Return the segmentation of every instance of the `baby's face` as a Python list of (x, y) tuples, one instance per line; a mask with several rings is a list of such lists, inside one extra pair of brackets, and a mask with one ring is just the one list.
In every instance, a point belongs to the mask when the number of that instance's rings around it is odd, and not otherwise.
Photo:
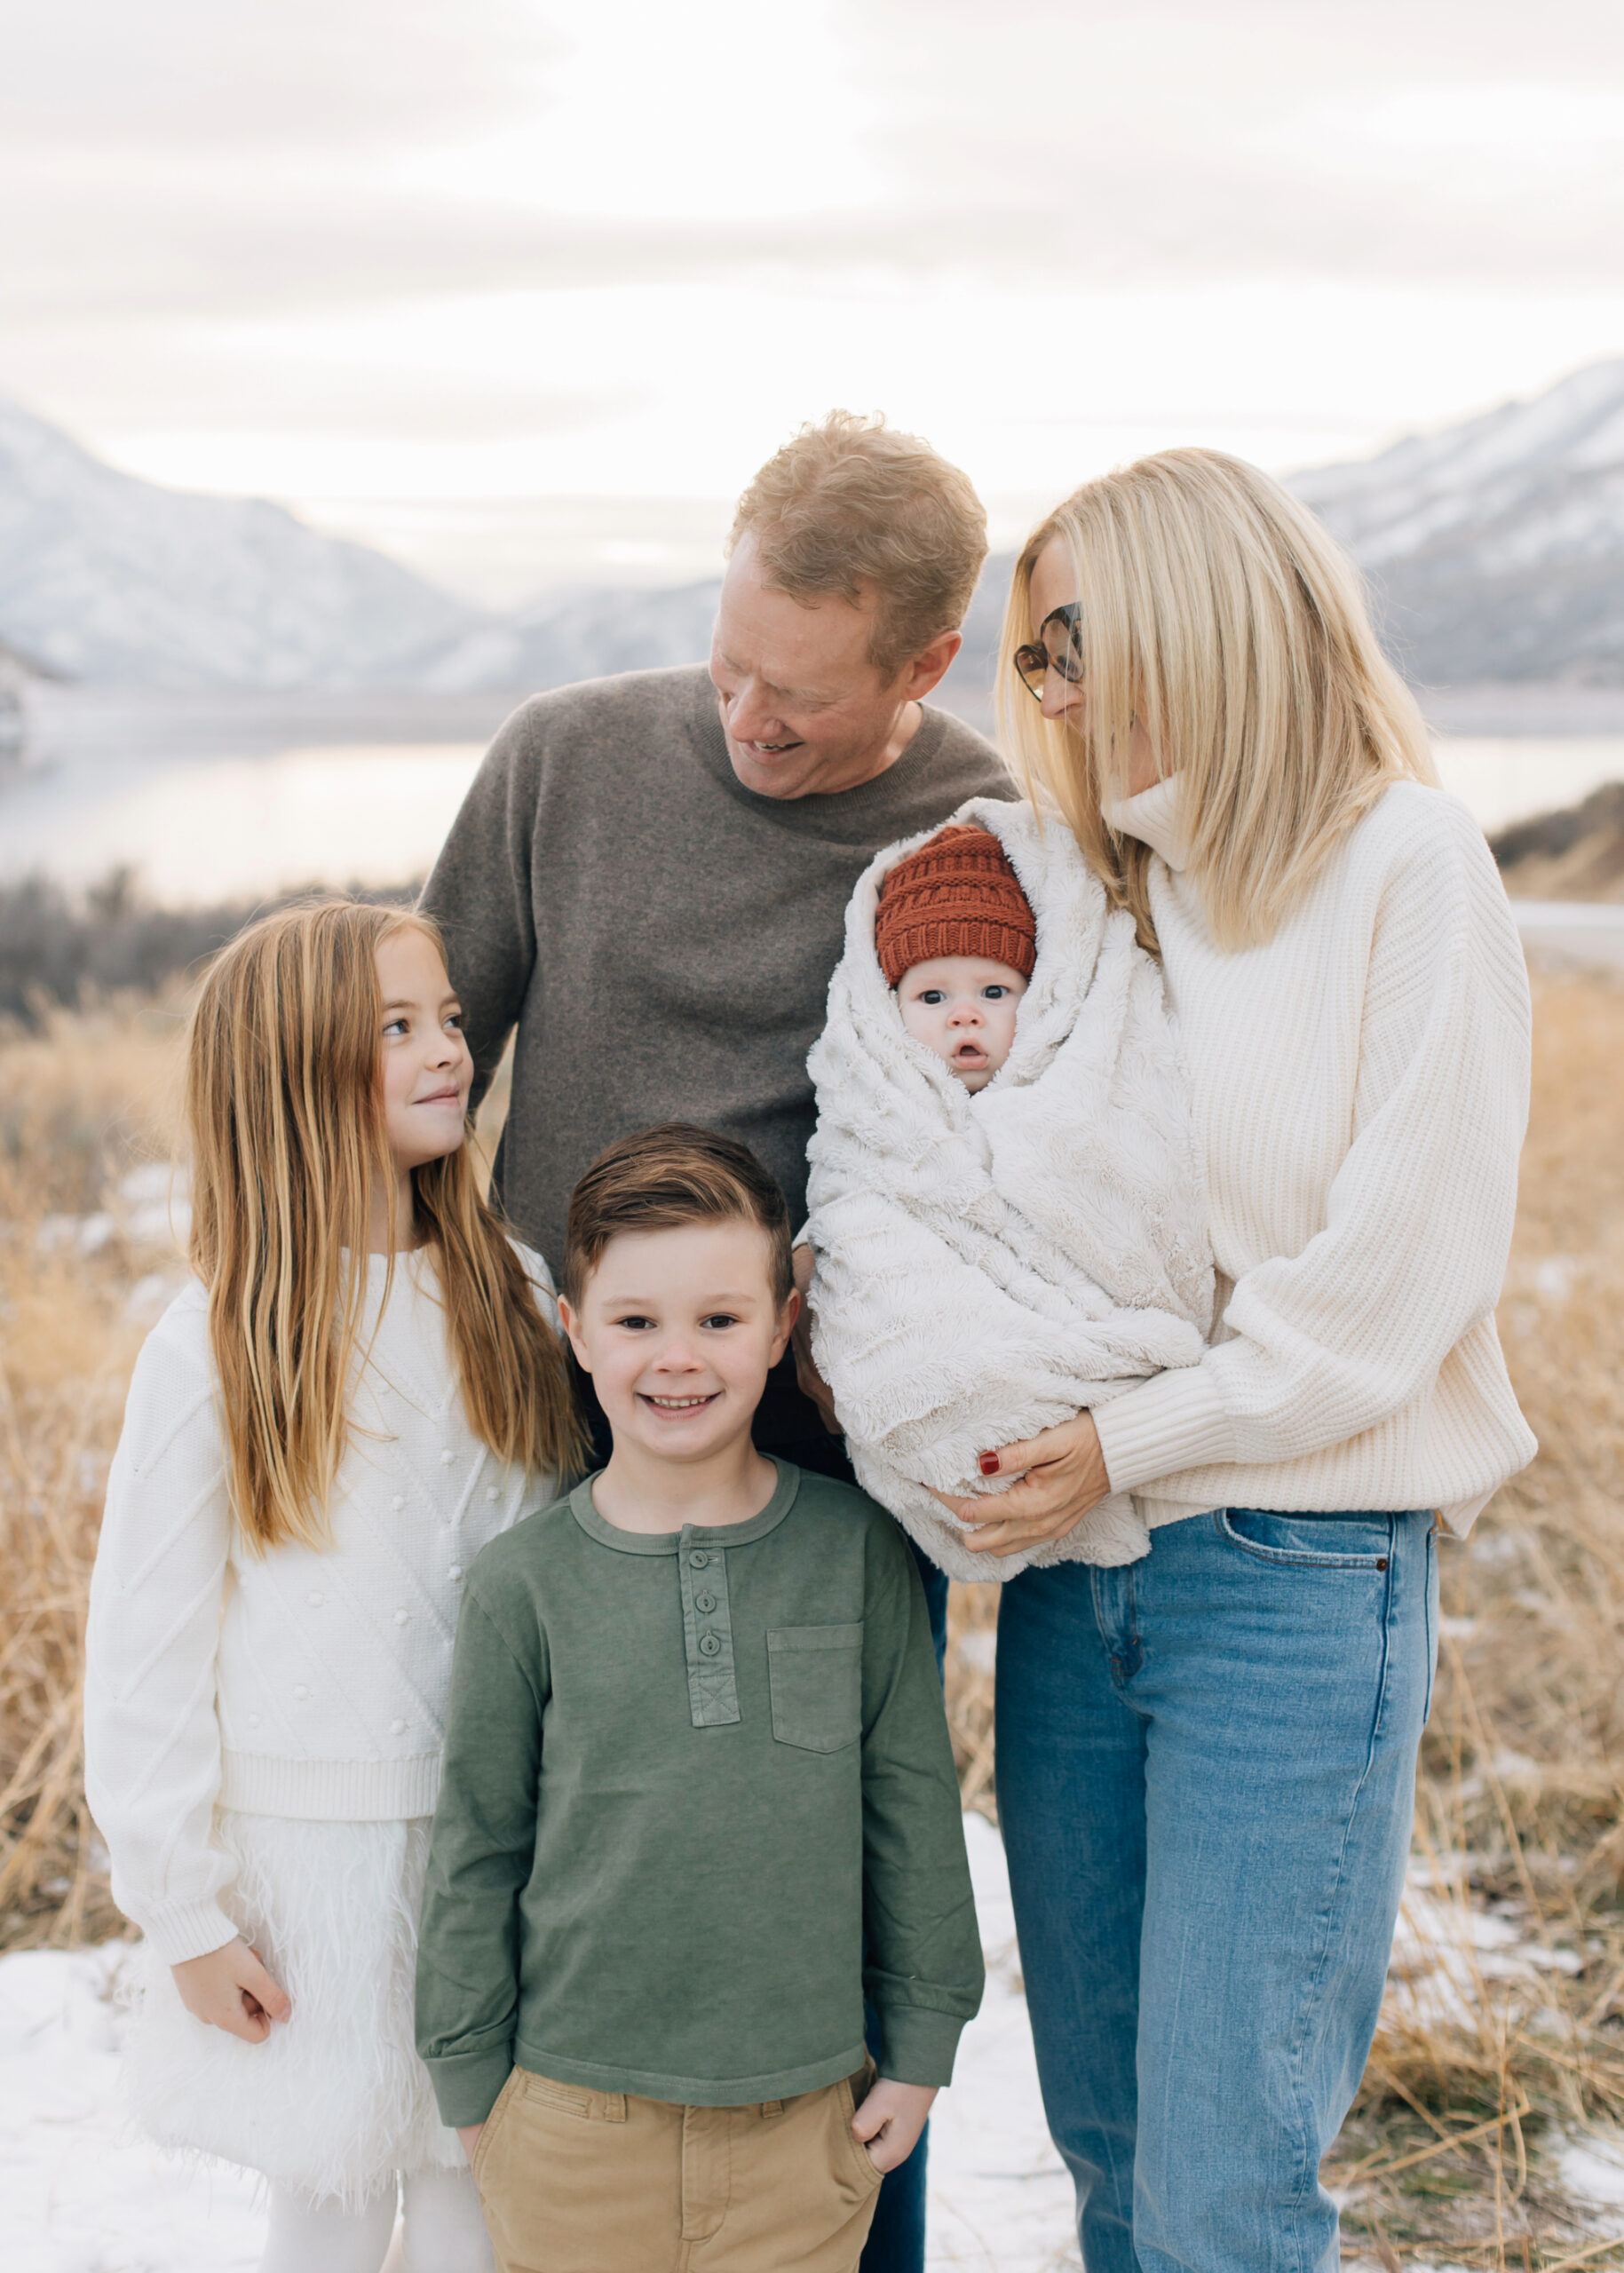
[(905, 973), (895, 992), (906, 1030), (941, 1057), (972, 1093), (985, 1087), (1005, 1064), (1013, 1039), (1019, 1001), (1026, 990), (1027, 980), (1009, 965), (978, 957), (945, 957), (916, 964)]

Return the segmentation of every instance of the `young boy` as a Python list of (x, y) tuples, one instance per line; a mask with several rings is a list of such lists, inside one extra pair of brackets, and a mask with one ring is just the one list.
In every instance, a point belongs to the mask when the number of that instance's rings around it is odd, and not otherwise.
[[(983, 1973), (950, 1747), (918, 1573), (891, 1519), (863, 1493), (758, 1454), (749, 1422), (795, 1320), (788, 1211), (780, 1189), (742, 1144), (675, 1124), (619, 1142), (590, 1168), (571, 1199), (560, 1313), (614, 1430), (608, 1466), (487, 1548), (470, 1571), (456, 1651), (442, 1795), (429, 1862), (418, 1975), (418, 2039), (446, 2121), (463, 2131), (503, 2272), (852, 2273), (883, 2173), (909, 2155), (980, 1995)], [(886, 2073), (874, 2077), (862, 2045), (865, 1985), (882, 2018)]]

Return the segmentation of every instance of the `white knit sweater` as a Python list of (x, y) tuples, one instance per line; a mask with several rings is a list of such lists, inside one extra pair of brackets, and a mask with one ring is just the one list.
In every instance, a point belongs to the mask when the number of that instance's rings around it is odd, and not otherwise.
[(1530, 1010), (1525, 962), (1501, 884), (1478, 826), (1453, 797), (1414, 783), (1395, 785), (1343, 843), (1293, 916), (1268, 945), (1233, 954), (1215, 947), (1184, 862), (1176, 776), (1118, 807), (1113, 819), (1153, 848), (1150, 886), (1167, 980), (1191, 1074), (1197, 1136), (1205, 1153), (1221, 1321), (1203, 1362), (1133, 1388), (1095, 1415), (1113, 1487), (1132, 1490), (1152, 1525), (1223, 1504), (1321, 1511), (1436, 1508), (1462, 1534), (1490, 1494), (1537, 1450), (1511, 1391), (1493, 1321), (1509, 1251), (1529, 1089)]
[[(86, 1796), (111, 1855), (114, 1898), (170, 1965), (224, 1945), (237, 1930), (218, 1901), (232, 1867), (209, 1834), (216, 1805), (250, 1814), (346, 1821), (420, 1818), (436, 1806), (454, 1636), (463, 1574), (481, 1546), (547, 1497), (545, 1481), (503, 1466), (468, 1427), (456, 1382), (431, 1249), (397, 1257), (392, 1290), (352, 1402), (353, 1425), (331, 1510), (332, 1546), (324, 1552), (287, 1546), (259, 1558), (246, 1551), (228, 1509), (203, 1287), (194, 1283), (176, 1299), (144, 1345), (134, 1371), (91, 1587), (85, 1701)], [(363, 1342), (378, 1313), (385, 1259), (370, 1257)], [(551, 1319), (551, 1282), (539, 1255), (519, 1250)]]

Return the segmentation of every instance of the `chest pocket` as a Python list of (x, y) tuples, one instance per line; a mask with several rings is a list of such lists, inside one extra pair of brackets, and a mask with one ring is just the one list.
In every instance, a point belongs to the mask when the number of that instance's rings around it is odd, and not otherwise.
[(777, 1741), (814, 1752), (831, 1753), (857, 1743), (861, 1732), (861, 1669), (863, 1624), (860, 1622), (767, 1630), (772, 1731)]

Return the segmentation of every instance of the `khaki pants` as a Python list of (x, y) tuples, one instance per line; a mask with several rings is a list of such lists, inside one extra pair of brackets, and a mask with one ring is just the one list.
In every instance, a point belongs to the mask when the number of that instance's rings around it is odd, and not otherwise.
[(786, 2101), (720, 2108), (691, 2106), (563, 2084), (515, 2067), (482, 2131), (472, 2168), (502, 2273), (855, 2273), (872, 2218), (882, 2174), (849, 2130), (855, 2095), (867, 2087), (866, 2075)]

